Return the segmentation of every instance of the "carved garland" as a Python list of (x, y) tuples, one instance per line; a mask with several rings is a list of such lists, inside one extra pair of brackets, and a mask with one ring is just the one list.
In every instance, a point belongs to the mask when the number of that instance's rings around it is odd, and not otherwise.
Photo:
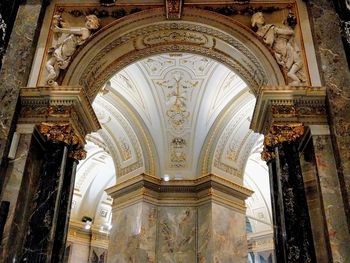
[(274, 152), (274, 148), (280, 145), (285, 142), (294, 142), (304, 134), (304, 125), (301, 123), (274, 123), (271, 127), (269, 133), (265, 135), (264, 142), (264, 147), (260, 157), (267, 162), (275, 158), (276, 156)]
[(82, 148), (84, 148), (84, 144), (74, 131), (74, 129), (70, 123), (45, 123), (47, 122), (39, 124), (39, 129), (40, 133), (46, 137), (50, 141), (54, 141), (63, 142), (72, 147), (68, 155), (68, 156), (77, 160), (81, 160), (86, 158), (86, 151)]

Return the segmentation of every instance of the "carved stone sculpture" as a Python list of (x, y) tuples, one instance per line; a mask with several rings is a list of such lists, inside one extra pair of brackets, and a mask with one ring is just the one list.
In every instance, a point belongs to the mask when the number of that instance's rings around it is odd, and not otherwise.
[(47, 80), (47, 84), (51, 86), (56, 86), (57, 84), (56, 79), (58, 78), (61, 69), (66, 69), (70, 62), (73, 55), (78, 47), (79, 46), (85, 43), (86, 40), (91, 36), (92, 32), (100, 27), (100, 23), (98, 18), (94, 15), (90, 15), (86, 16), (85, 27), (67, 27), (66, 23), (63, 22), (62, 18), (57, 14), (54, 18), (52, 30), (54, 33), (54, 39), (56, 43), (53, 47), (49, 49), (49, 58), (46, 64), (46, 69), (48, 72)]
[(257, 27), (256, 34), (262, 38), (263, 42), (269, 46), (273, 51), (277, 62), (287, 73), (289, 79), (288, 84), (291, 86), (295, 86), (302, 85), (302, 82), (305, 82), (305, 77), (302, 69), (303, 67), (303, 62), (300, 55), (300, 50), (294, 39), (295, 32), (291, 27), (287, 25), (283, 25), (265, 24), (265, 20), (263, 14), (260, 12), (258, 12), (253, 15), (251, 19), (252, 27)]

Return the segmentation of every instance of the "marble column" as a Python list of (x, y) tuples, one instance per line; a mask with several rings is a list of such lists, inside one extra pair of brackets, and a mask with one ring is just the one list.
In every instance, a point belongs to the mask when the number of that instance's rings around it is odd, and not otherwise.
[(66, 167), (64, 175), (62, 189), (59, 204), (58, 218), (57, 219), (54, 243), (53, 247), (52, 262), (62, 262), (65, 251), (68, 232), (68, 227), (69, 223), (71, 206), (74, 188), (75, 177), (76, 173), (76, 169), (78, 164), (78, 160), (74, 158), (74, 154), (68, 153), (68, 157), (66, 161)]
[(0, 166), (1, 170), (0, 183), (0, 192), (1, 192), (7, 160), (7, 155), (9, 150), (9, 146), (15, 127), (18, 110), (17, 104), (20, 88), (27, 85), (31, 67), (35, 52), (38, 38), (45, 9), (42, 0), (32, 0), (24, 2), (19, 6), (16, 19), (14, 23), (12, 33), (7, 48), (6, 52), (3, 58), (3, 64), (0, 73), (0, 83), (2, 83), (0, 89), (0, 103), (2, 106), (0, 109)]
[(10, 203), (8, 217), (5, 225), (3, 237), (1, 241), (0, 252), (0, 262), (4, 262), (16, 260), (23, 244), (23, 241), (26, 230), (26, 225), (29, 217), (29, 213), (28, 209), (34, 196), (34, 190), (39, 179), (40, 169), (42, 165), (42, 160), (43, 150), (41, 146), (42, 144), (42, 138), (39, 133), (35, 130), (33, 125), (18, 125), (16, 133), (19, 138), (17, 150), (14, 157), (9, 163), (3, 190), (2, 200)]
[(219, 262), (247, 262), (247, 239), (245, 227), (245, 206), (244, 201), (252, 192), (242, 186), (213, 175), (209, 175), (195, 180), (178, 180), (166, 182), (154, 177), (143, 174), (124, 182), (119, 183), (115, 186), (106, 190), (114, 200), (113, 204), (112, 227), (108, 251), (108, 262), (153, 262), (165, 263), (194, 262), (204, 263)]
[(61, 199), (68, 150), (67, 146), (62, 142), (54, 142), (48, 141), (46, 146), (43, 157), (44, 160), (37, 189), (36, 190), (31, 209), (28, 226), (22, 253), (20, 257), (20, 262), (46, 262), (50, 261), (53, 249), (53, 243), (55, 240), (56, 229), (58, 225), (57, 221), (59, 213), (59, 203)]
[(337, 176), (336, 163), (329, 129), (328, 125), (310, 125), (306, 140), (308, 139), (307, 152), (302, 155), (303, 169), (309, 171), (308, 181), (313, 182), (312, 201), (309, 207), (317, 212), (313, 214), (310, 210), (311, 222), (314, 224), (313, 231), (315, 247), (318, 247), (315, 254), (319, 257), (317, 262), (350, 262), (350, 252), (349, 248), (350, 240), (348, 225), (346, 223), (346, 216), (342, 199), (340, 182)]
[(291, 125), (273, 125), (269, 133), (265, 137), (265, 147), (271, 152), (265, 153), (264, 157), (269, 161), (270, 175), (272, 176), (271, 183), (271, 189), (273, 192), (272, 201), (272, 205), (274, 217), (274, 224), (278, 226), (275, 229), (275, 241), (277, 262), (316, 262), (315, 254), (307, 205), (301, 168), (299, 160), (299, 156), (297, 140), (303, 133), (304, 129), (301, 124)]
[(21, 89), (20, 110), (16, 133), (19, 137), (18, 147), (15, 142), (13, 148), (16, 153), (9, 165), (4, 183), (4, 190), (0, 201), (10, 201), (9, 217), (6, 222), (4, 236), (2, 240), (0, 262), (62, 262), (67, 234), (70, 206), (73, 191), (76, 165), (77, 161), (86, 157), (86, 153), (83, 148), (85, 143), (84, 136), (89, 132), (97, 130), (100, 126), (88, 100), (81, 87), (56, 87), (48, 88), (43, 87), (39, 88), (25, 88)]
[(350, 150), (350, 77), (349, 66), (347, 60), (342, 41), (342, 36), (343, 32), (341, 28), (342, 21), (340, 21), (333, 5), (333, 1), (325, 0), (308, 0), (307, 5), (311, 22), (310, 25), (312, 30), (319, 67), (323, 84), (327, 89), (327, 100), (331, 134), (333, 146), (333, 151), (336, 157), (337, 176), (342, 190), (342, 200), (347, 216), (348, 229), (350, 226)]

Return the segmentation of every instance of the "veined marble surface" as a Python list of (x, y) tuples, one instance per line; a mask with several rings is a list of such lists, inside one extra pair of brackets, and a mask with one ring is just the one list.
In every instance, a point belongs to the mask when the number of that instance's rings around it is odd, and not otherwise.
[(158, 262), (171, 263), (179, 263), (196, 262), (196, 216), (197, 212), (195, 207), (159, 207), (159, 219), (158, 242), (157, 246)]

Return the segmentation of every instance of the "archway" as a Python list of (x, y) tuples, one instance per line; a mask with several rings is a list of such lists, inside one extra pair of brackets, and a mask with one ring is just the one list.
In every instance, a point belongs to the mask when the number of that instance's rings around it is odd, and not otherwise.
[[(264, 85), (284, 85), (285, 81), (277, 64), (268, 49), (254, 37), (253, 32), (233, 20), (210, 12), (185, 8), (182, 21), (166, 21), (162, 10), (158, 9), (151, 12), (142, 12), (125, 18), (102, 30), (80, 51), (72, 62), (62, 81), (62, 85), (83, 85), (90, 99), (95, 99), (98, 92), (112, 76), (128, 65), (153, 55), (176, 52), (180, 53), (184, 52), (206, 56), (223, 64), (238, 74), (248, 85), (251, 92), (256, 95), (260, 87)], [(212, 213), (217, 214), (216, 210), (227, 214), (229, 218), (234, 218), (237, 224), (243, 228), (239, 231), (245, 232), (245, 217), (235, 212), (226, 210), (222, 207), (214, 207), (210, 205)], [(117, 207), (121, 201), (109, 190), (115, 200), (114, 213), (117, 219), (113, 224), (128, 224), (134, 220)], [(158, 209), (184, 216), (192, 222), (196, 210), (190, 209), (186, 205), (180, 209), (181, 205), (178, 210), (172, 210), (165, 206), (159, 206)], [(147, 205), (142, 203), (140, 208), (131, 208), (130, 212), (138, 210), (148, 213), (147, 217), (157, 217)], [(241, 179), (236, 179), (235, 191), (241, 191), (240, 197), (236, 196), (242, 202), (242, 196), (249, 194), (243, 189)], [(245, 203), (239, 203), (234, 209), (242, 211)], [(114, 248), (110, 250), (112, 258), (115, 258), (118, 249)], [(112, 239), (128, 233), (118, 233), (114, 230)], [(236, 241), (241, 238), (240, 234), (230, 232)], [(129, 251), (124, 251), (122, 243), (121, 245), (124, 255), (132, 255), (133, 248)], [(210, 168), (207, 172), (200, 168), (202, 176), (212, 172)], [(231, 227), (233, 222), (227, 221), (224, 227)], [(216, 229), (211, 231), (219, 231), (218, 238), (223, 235), (222, 230)], [(153, 184), (160, 184), (159, 189), (163, 188), (161, 181), (153, 182)], [(128, 221), (120, 221), (121, 216), (128, 217)], [(149, 223), (141, 221), (141, 230), (144, 223), (147, 228)], [(243, 252), (244, 248), (237, 250), (237, 255)], [(147, 230), (145, 235), (153, 235), (152, 233)], [(153, 253), (148, 251), (148, 256), (153, 257)], [(225, 257), (232, 258), (228, 253)], [(170, 220), (164, 218), (156, 220)], [(197, 232), (198, 238), (202, 238)], [(207, 209), (202, 207), (197, 209)], [(206, 246), (204, 242), (201, 246)]]
[(257, 94), (259, 88), (264, 85), (285, 85), (285, 80), (277, 63), (268, 49), (260, 42), (249, 28), (230, 18), (208, 11), (184, 8), (182, 19), (178, 21), (172, 21), (166, 20), (163, 9), (154, 9), (140, 12), (121, 19), (104, 28), (81, 49), (72, 62), (62, 81), (62, 85), (80, 85), (84, 86), (89, 97), (93, 99), (106, 81), (123, 68), (130, 64), (148, 56), (168, 52), (189, 52), (210, 57), (226, 65), (238, 74), (248, 85), (254, 94)]

